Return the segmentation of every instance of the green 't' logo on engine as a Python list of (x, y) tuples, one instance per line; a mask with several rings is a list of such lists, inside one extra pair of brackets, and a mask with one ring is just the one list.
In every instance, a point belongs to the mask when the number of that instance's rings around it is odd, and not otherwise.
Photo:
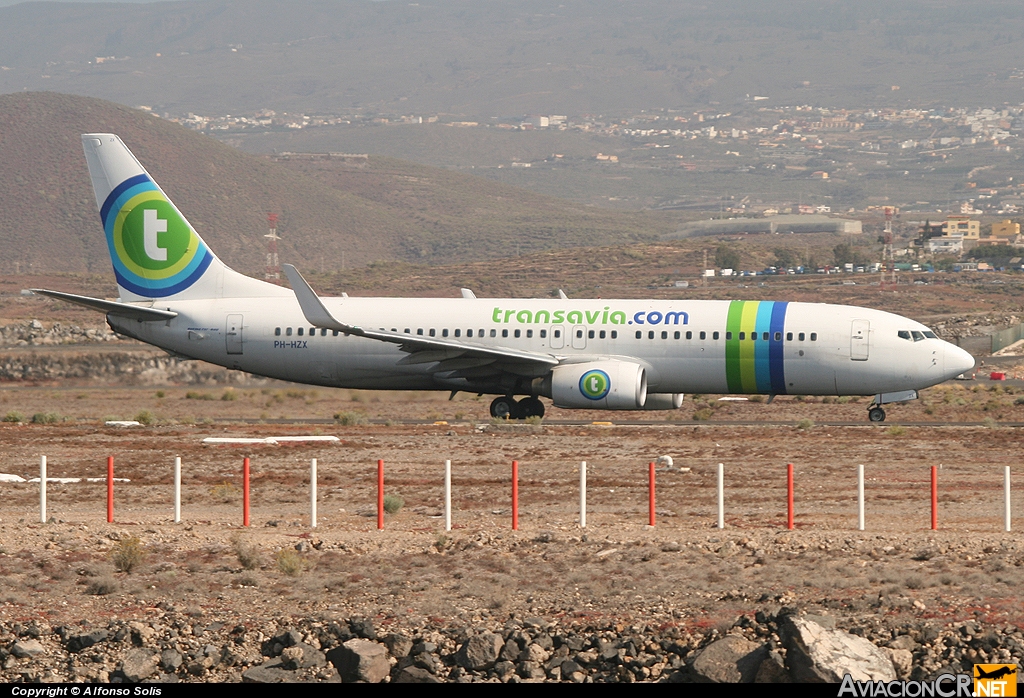
[(599, 400), (605, 397), (608, 393), (610, 389), (610, 379), (607, 373), (602, 370), (595, 369), (586, 372), (580, 379), (579, 386), (581, 393), (587, 398), (593, 400)]

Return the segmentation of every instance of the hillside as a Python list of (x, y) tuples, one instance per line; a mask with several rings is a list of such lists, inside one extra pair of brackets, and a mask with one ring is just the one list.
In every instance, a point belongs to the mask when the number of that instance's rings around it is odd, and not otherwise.
[(1019, 59), (1024, 41), (1024, 7), (1005, 0), (916, 0), (898, 3), (875, 0), (732, 0), (710, 3), (699, 0), (518, 0), (512, 3), (451, 0), (441, 3), (293, 0), (197, 0), (145, 4), (27, 2), (0, 10), (0, 93), (44, 89), (83, 94), (175, 112), (230, 113), (260, 109), (337, 113), (352, 109), (403, 114), (433, 112), (480, 115), (605, 113), (652, 108), (704, 109), (721, 103), (723, 112), (753, 95), (767, 97), (764, 105), (827, 103), (838, 107), (962, 102), (965, 97), (980, 103), (1020, 102)]
[(332, 268), (361, 265), (376, 260), (415, 260), (428, 263), (476, 260), (576, 245), (611, 244), (651, 238), (671, 226), (670, 218), (605, 211), (558, 200), (480, 178), (374, 156), (363, 168), (311, 162), (279, 162), (242, 153), (222, 143), (141, 111), (90, 98), (50, 93), (19, 93), (0, 97), (0, 243), (5, 251), (0, 263), (2, 271), (109, 273), (110, 268), (79, 139), (81, 132), (117, 132), (221, 257), (241, 271), (259, 272), (264, 264), (265, 215), (269, 210), (280, 214), (281, 259), (302, 266)]

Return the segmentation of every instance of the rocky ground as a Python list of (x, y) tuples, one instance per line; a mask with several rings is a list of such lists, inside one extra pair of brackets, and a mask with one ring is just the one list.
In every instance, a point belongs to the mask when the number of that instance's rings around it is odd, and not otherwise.
[[(79, 422), (0, 425), (0, 471), (27, 479), (38, 473), (38, 455), (47, 454), (50, 478), (102, 476), (107, 455), (114, 455), (117, 477), (115, 523), (105, 523), (103, 483), (49, 483), (47, 524), (38, 523), (38, 484), (13, 482), (0, 484), (0, 680), (335, 681), (558, 681), (835, 680), (839, 669), (863, 677), (929, 677), (978, 662), (1020, 662), (1024, 551), (1016, 533), (1002, 533), (1002, 466), (1015, 464), (1020, 430), (982, 427), (811, 427), (657, 423), (636, 427), (469, 424), (292, 426), (177, 424), (120, 430)], [(203, 436), (264, 435), (337, 434), (342, 442), (284, 446), (202, 446)], [(405, 503), (376, 530), (376, 459), (385, 460), (386, 491)], [(655, 527), (647, 526), (647, 461), (665, 453), (674, 465), (659, 470)], [(453, 459), (453, 531), (442, 529), (441, 463)], [(940, 529), (928, 530), (928, 466), (940, 464)], [(171, 522), (171, 468), (175, 455), (183, 458), (183, 522)], [(252, 461), (252, 526), (241, 527), (241, 456)], [(867, 465), (867, 531), (856, 531), (856, 463)], [(785, 529), (785, 462), (796, 463), (796, 529)], [(726, 462), (726, 529), (715, 529), (715, 465)], [(510, 460), (520, 460), (520, 530), (510, 528)], [(309, 525), (309, 459), (319, 459), (319, 526)], [(588, 526), (578, 527), (578, 464), (588, 461)], [(112, 390), (110, 399), (137, 410), (150, 393)], [(8, 394), (7, 398), (45, 400), (52, 388)], [(240, 400), (210, 402), (225, 415), (241, 408)], [(106, 410), (91, 392), (75, 402)]]

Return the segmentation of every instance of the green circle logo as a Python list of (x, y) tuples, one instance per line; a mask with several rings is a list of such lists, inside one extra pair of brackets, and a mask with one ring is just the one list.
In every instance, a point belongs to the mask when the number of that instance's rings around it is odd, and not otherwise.
[(195, 248), (192, 230), (170, 203), (156, 192), (152, 192), (150, 196), (142, 195), (123, 208), (115, 225), (115, 243), (119, 243), (121, 260), (130, 268), (134, 267), (140, 275), (146, 276), (146, 272), (174, 272), (188, 263), (185, 259), (190, 247)]
[(593, 400), (599, 400), (605, 397), (608, 393), (610, 389), (610, 379), (607, 373), (602, 370), (595, 369), (586, 372), (581, 378), (579, 384), (580, 392), (587, 398)]

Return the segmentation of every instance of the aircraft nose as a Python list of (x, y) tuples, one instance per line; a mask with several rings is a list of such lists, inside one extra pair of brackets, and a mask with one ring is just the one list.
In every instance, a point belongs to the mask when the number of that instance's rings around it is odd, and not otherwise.
[(953, 378), (963, 373), (971, 372), (975, 366), (975, 360), (973, 356), (961, 348), (951, 344), (947, 344), (944, 354), (944, 367), (947, 378)]

